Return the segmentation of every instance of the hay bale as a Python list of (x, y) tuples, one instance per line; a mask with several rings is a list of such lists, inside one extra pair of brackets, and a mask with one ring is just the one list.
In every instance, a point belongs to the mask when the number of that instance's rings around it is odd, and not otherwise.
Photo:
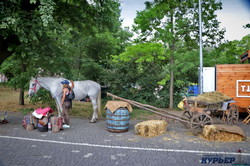
[(211, 141), (218, 141), (233, 142), (237, 142), (244, 141), (246, 138), (245, 134), (241, 128), (237, 126), (233, 126), (221, 124), (217, 124), (219, 125), (206, 125), (203, 130), (203, 132), (202, 134), (205, 139)]
[(196, 100), (202, 102), (212, 103), (221, 102), (225, 101), (232, 100), (232, 98), (220, 92), (216, 91), (212, 92), (210, 92), (202, 94), (196, 97), (191, 97), (190, 100)]
[(163, 120), (151, 120), (147, 121), (144, 121), (139, 123), (135, 125), (135, 133), (143, 137), (152, 137), (160, 135), (166, 133), (167, 126), (167, 122)]

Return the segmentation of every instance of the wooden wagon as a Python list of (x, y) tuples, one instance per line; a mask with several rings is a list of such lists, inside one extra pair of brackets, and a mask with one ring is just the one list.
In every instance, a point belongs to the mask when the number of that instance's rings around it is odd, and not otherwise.
[(231, 103), (235, 103), (235, 101), (233, 100), (223, 101), (210, 103), (212, 102), (205, 102), (194, 100), (186, 100), (185, 103), (185, 110), (182, 116), (183, 119), (185, 119), (191, 123), (187, 124), (191, 129), (194, 134), (196, 135), (202, 131), (202, 129), (205, 125), (209, 125), (213, 124), (213, 120), (217, 115), (221, 115), (221, 121), (230, 125), (237, 124), (239, 116), (238, 107), (234, 104), (230, 106)]
[[(213, 121), (211, 116), (214, 112), (223, 111), (223, 117), (227, 119), (227, 122), (233, 124), (233, 123), (237, 123), (239, 114), (238, 115), (238, 110), (236, 105), (233, 105), (229, 107), (229, 104), (233, 102), (232, 100), (218, 103), (203, 103), (190, 100), (187, 100), (186, 110), (184, 112), (182, 116), (178, 116), (174, 114), (171, 114), (169, 111), (149, 105), (140, 103), (132, 100), (122, 98), (118, 96), (114, 95), (110, 93), (107, 93), (107, 97), (108, 95), (114, 99), (125, 101), (136, 107), (152, 112), (160, 116), (179, 121), (180, 122), (184, 124), (191, 129), (194, 135), (198, 134), (202, 131), (204, 126), (207, 125), (213, 124)], [(203, 107), (197, 107), (201, 105), (203, 105)]]

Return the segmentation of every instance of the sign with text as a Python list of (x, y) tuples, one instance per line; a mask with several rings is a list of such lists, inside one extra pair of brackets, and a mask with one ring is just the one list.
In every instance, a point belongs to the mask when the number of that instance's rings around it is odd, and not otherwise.
[(246, 98), (250, 98), (250, 80), (237, 80), (236, 87), (237, 85), (236, 92), (236, 96), (239, 97)]

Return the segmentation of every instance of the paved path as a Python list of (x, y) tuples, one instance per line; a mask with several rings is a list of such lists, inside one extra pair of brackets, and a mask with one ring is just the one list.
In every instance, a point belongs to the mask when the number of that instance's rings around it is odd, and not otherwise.
[[(99, 165), (104, 166), (120, 165), (125, 166), (146, 166), (187, 165), (191, 166), (198, 165), (233, 165), (229, 163), (218, 163), (221, 162), (228, 162), (231, 160), (237, 160), (233, 163), (241, 162), (250, 165), (250, 125), (239, 124), (246, 133), (248, 139), (243, 142), (227, 143), (229, 142), (209, 142), (198, 136), (193, 136), (190, 131), (181, 124), (170, 120), (167, 133), (158, 137), (148, 138), (141, 137), (134, 134), (134, 125), (140, 121), (130, 121), (129, 131), (124, 133), (113, 133), (106, 131), (104, 119), (95, 124), (89, 123), (89, 120), (78, 118), (71, 118), (71, 128), (63, 130), (58, 133), (38, 132), (37, 130), (27, 131), (22, 127), (21, 123), (23, 116), (17, 113), (9, 113), (8, 117), (9, 123), (4, 125), (0, 125), (0, 166), (42, 166), (47, 165), (72, 166), (76, 165), (91, 166)], [(211, 159), (212, 164), (204, 164), (209, 161), (206, 159)], [(241, 155), (237, 152), (240, 148), (242, 152)]]

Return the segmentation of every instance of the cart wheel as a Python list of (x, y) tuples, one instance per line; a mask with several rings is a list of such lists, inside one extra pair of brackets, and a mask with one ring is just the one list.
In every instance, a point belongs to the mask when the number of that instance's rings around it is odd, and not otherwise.
[[(184, 111), (184, 112), (181, 117), (183, 118), (181, 119), (183, 119), (190, 122), (192, 117), (192, 115), (190, 111)], [(183, 125), (188, 128), (190, 128), (190, 123), (184, 123), (183, 121)]]
[(202, 133), (203, 129), (203, 128), (205, 125), (209, 125), (213, 124), (212, 118), (207, 114), (202, 113), (200, 114), (194, 115), (192, 119), (191, 118), (191, 122), (190, 127), (194, 135), (198, 135), (198, 134)]
[(238, 107), (236, 105), (232, 105), (231, 107), (230, 105), (229, 112), (227, 115), (227, 123), (230, 125), (237, 124), (238, 122), (239, 116)]

